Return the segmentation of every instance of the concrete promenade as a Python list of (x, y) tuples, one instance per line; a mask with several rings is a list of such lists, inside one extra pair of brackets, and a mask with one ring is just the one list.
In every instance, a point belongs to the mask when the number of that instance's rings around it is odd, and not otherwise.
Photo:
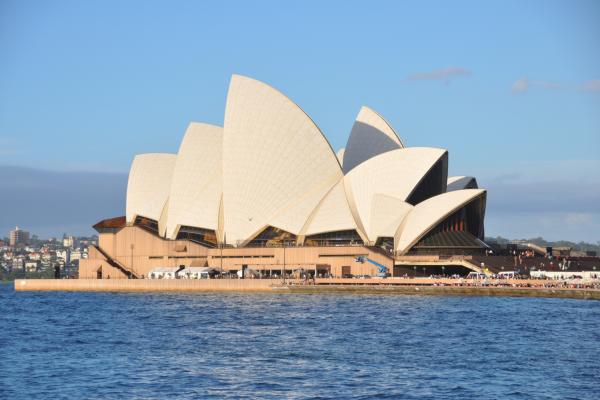
[(31, 280), (19, 279), (14, 282), (15, 291), (76, 291), (99, 292), (198, 292), (204, 291), (209, 292), (270, 292), (273, 285), (279, 285), (281, 280), (268, 280), (250, 279), (246, 280), (236, 279), (214, 279), (210, 280), (164, 279), (151, 280), (147, 279), (39, 279)]
[(306, 284), (301, 280), (288, 280), (284, 286), (280, 280), (260, 279), (170, 280), (134, 280), (56, 279), (16, 280), (14, 286), (16, 291), (66, 291), (89, 292), (255, 292), (311, 294), (332, 293), (345, 294), (379, 294), (489, 296), (541, 297), (560, 298), (589, 299), (600, 300), (600, 289), (561, 287), (547, 287), (554, 281), (532, 280), (519, 280), (487, 281), (419, 278), (413, 279), (390, 279), (319, 279), (313, 284)]

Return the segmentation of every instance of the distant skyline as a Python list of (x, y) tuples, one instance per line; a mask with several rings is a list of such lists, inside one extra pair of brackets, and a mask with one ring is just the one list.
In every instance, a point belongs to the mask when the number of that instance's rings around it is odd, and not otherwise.
[[(390, 122), (409, 146), (440, 146), (448, 149), (450, 175), (473, 174), (488, 192), (486, 235), (514, 238), (542, 236), (550, 240), (600, 241), (600, 16), (599, 1), (398, 2), (284, 2), (266, 1), (247, 2), (67, 1), (4, 1), (0, 5), (0, 166), (3, 188), (0, 204), (0, 237), (17, 225), (43, 236), (92, 233), (91, 224), (102, 218), (123, 214), (127, 171), (134, 155), (147, 152), (175, 152), (190, 120), (222, 124), (228, 81), (233, 72), (257, 78), (283, 91), (313, 118), (336, 150), (345, 146), (354, 118), (363, 104), (376, 110)], [(90, 179), (100, 181), (105, 192), (91, 190)], [(45, 189), (38, 193), (35, 181)]]

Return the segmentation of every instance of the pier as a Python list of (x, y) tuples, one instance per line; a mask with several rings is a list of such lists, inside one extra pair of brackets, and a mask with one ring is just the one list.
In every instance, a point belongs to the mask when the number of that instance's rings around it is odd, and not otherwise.
[(600, 290), (597, 286), (564, 284), (556, 281), (540, 280), (481, 280), (416, 278), (412, 279), (390, 278), (386, 279), (318, 279), (314, 281), (288, 280), (284, 283), (277, 279), (206, 279), (202, 280), (172, 279), (149, 280), (133, 279), (98, 280), (90, 279), (19, 279), (14, 282), (14, 289), (19, 292), (34, 291), (106, 292), (256, 292), (271, 293), (316, 294), (332, 293), (339, 294), (378, 294), (425, 295), (491, 296), (534, 297), (589, 299), (600, 300)]

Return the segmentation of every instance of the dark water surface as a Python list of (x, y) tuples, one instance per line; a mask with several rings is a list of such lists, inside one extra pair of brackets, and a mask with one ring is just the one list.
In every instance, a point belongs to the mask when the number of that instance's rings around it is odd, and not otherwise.
[(238, 398), (323, 398), (556, 399), (600, 399), (600, 302), (557, 299), (348, 295), (190, 294), (32, 293), (16, 293), (9, 285), (0, 285), (0, 399)]

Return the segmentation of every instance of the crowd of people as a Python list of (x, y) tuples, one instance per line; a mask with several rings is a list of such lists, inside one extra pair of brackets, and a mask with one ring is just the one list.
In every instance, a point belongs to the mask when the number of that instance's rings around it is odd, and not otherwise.
[(544, 280), (537, 282), (531, 282), (531, 280), (520, 282), (511, 282), (503, 280), (470, 280), (462, 279), (455, 282), (437, 282), (433, 283), (433, 286), (449, 286), (472, 287), (503, 287), (526, 288), (545, 288), (568, 289), (600, 289), (600, 281), (575, 282), (571, 281), (549, 280)]

